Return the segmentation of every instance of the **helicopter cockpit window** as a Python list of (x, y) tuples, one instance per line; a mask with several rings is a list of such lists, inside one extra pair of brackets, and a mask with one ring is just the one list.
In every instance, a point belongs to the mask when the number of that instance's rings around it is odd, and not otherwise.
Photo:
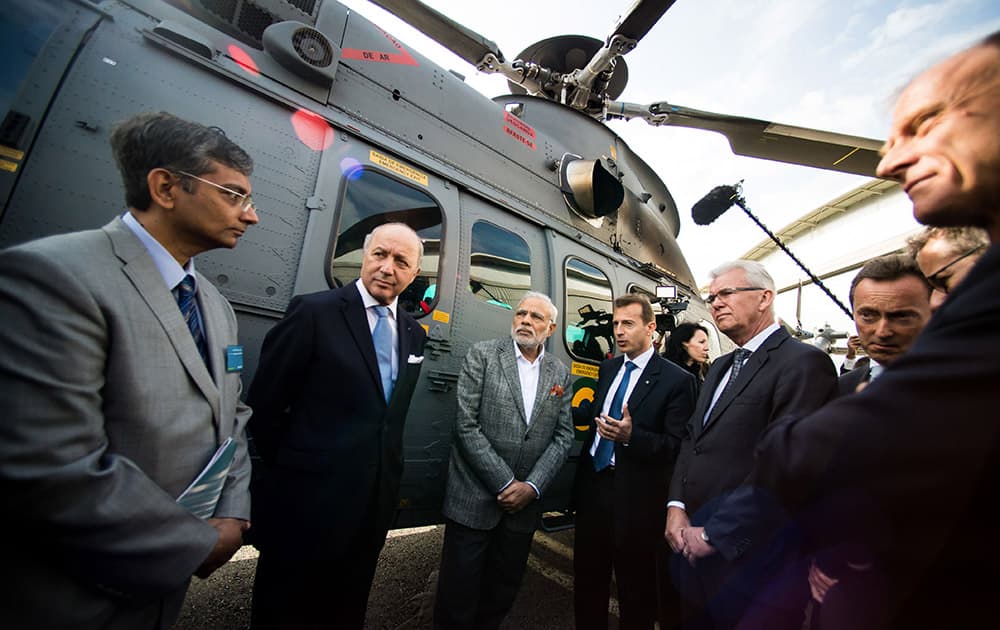
[(565, 340), (570, 353), (576, 358), (600, 361), (612, 356), (614, 345), (612, 322), (612, 293), (611, 282), (601, 270), (577, 258), (568, 258), (565, 267)]
[[(16, 96), (32, 64), (41, 53), (43, 48), (62, 20), (70, 14), (72, 8), (64, 6), (63, 0), (18, 0), (13, 7), (7, 5), (0, 16), (0, 49), (4, 60), (3, 79), (0, 83), (0, 115), (16, 116), (15, 112), (10, 112)], [(17, 120), (9, 120), (8, 125), (17, 125)]]
[(479, 299), (489, 304), (502, 308), (512, 310), (520, 300), (531, 288), (531, 262), (529, 246), (524, 239), (514, 233), (487, 222), (479, 221), (472, 226), (472, 245), (470, 255), (469, 289)]
[(350, 173), (345, 181), (346, 189), (342, 199), (335, 250), (329, 265), (330, 277), (336, 286), (342, 286), (357, 279), (360, 273), (364, 237), (377, 226), (389, 222), (402, 222), (415, 229), (423, 241), (424, 249), (420, 273), (414, 281), (399, 297), (399, 305), (417, 318), (430, 312), (434, 309), (440, 258), (442, 226), (442, 212), (437, 202), (426, 193), (375, 171), (360, 169)]

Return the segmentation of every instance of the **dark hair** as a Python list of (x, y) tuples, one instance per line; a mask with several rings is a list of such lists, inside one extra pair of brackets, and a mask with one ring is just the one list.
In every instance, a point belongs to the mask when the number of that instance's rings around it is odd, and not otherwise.
[(152, 202), (147, 181), (147, 174), (156, 167), (173, 171), (184, 171), (197, 176), (213, 171), (213, 162), (217, 162), (249, 176), (253, 168), (253, 161), (244, 150), (228, 138), (220, 128), (207, 126), (184, 120), (165, 112), (148, 112), (139, 114), (117, 124), (110, 136), (110, 144), (123, 180), (126, 204), (138, 210), (146, 210)]
[(849, 295), (850, 303), (853, 308), (853, 299), (856, 287), (862, 280), (867, 279), (883, 282), (897, 280), (907, 276), (912, 276), (918, 279), (925, 287), (929, 298), (932, 288), (911, 256), (900, 254), (892, 254), (868, 260), (852, 281)]
[(633, 304), (639, 304), (641, 308), (643, 323), (648, 324), (654, 321), (654, 315), (652, 307), (647, 297), (642, 294), (630, 294), (622, 295), (616, 298), (613, 303), (613, 309), (623, 308)]
[(684, 368), (700, 378), (704, 376), (704, 366), (698, 362), (693, 362), (690, 366), (688, 363), (691, 358), (683, 344), (691, 340), (697, 331), (702, 331), (708, 336), (709, 332), (706, 327), (695, 323), (686, 322), (680, 324), (671, 332), (663, 353), (663, 357)]
[(991, 46), (996, 48), (1000, 48), (1000, 31), (996, 31), (981, 41), (980, 45), (985, 46)]

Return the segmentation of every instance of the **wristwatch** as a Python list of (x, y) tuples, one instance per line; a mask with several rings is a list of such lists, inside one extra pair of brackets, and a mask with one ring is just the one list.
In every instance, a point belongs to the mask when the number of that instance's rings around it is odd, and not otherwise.
[(711, 544), (710, 538), (707, 534), (703, 528), (700, 535), (702, 540), (707, 544)]

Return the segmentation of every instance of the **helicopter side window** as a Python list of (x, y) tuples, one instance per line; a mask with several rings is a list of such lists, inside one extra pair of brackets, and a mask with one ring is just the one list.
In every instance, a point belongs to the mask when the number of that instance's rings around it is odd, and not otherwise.
[(472, 227), (472, 244), (470, 255), (469, 289), (480, 300), (500, 308), (511, 310), (531, 288), (530, 249), (525, 240), (514, 233), (488, 222), (478, 221)]
[(364, 237), (380, 224), (391, 222), (402, 222), (414, 229), (423, 240), (424, 252), (420, 264), (420, 273), (410, 286), (399, 296), (399, 305), (416, 318), (430, 313), (434, 308), (440, 259), (442, 224), (442, 211), (437, 202), (426, 193), (373, 170), (359, 169), (347, 174), (344, 192), (339, 210), (338, 232), (335, 246), (329, 265), (329, 274), (333, 284), (341, 286), (354, 281), (360, 275)]
[(613, 353), (612, 302), (613, 297), (610, 279), (601, 270), (577, 258), (568, 258), (565, 265), (565, 342), (572, 356), (582, 359), (600, 361), (611, 357)]

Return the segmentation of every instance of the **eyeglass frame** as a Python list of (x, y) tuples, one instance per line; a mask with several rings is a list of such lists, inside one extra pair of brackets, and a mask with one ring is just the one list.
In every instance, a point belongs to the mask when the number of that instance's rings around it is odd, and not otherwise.
[(981, 244), (962, 254), (933, 273), (925, 276), (927, 283), (934, 289), (946, 294), (950, 292), (943, 282), (936, 277), (951, 267), (979, 251), (986, 246)]
[(256, 212), (256, 207), (250, 193), (241, 193), (211, 181), (185, 171), (176, 170), (178, 171), (170, 171), (178, 175), (185, 176), (210, 185), (227, 193), (234, 196), (242, 201), (241, 211), (244, 215), (252, 211)]
[(770, 289), (762, 287), (729, 287), (718, 290), (718, 292), (708, 294), (704, 299), (707, 304), (711, 306), (719, 297), (725, 299), (739, 292), (758, 291), (766, 291)]

